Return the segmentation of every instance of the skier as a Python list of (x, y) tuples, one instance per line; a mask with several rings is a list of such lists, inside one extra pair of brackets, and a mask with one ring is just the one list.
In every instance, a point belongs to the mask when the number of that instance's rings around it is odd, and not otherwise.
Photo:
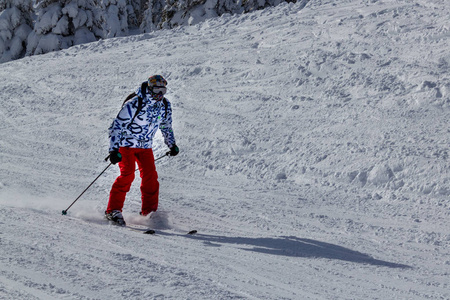
[(172, 113), (171, 104), (165, 97), (167, 81), (160, 75), (153, 75), (135, 91), (127, 97), (122, 108), (113, 122), (109, 130), (110, 134), (110, 162), (114, 164), (119, 163), (120, 174), (115, 181), (110, 192), (109, 200), (105, 215), (107, 219), (122, 225), (126, 225), (122, 215), (122, 211), (126, 195), (135, 177), (135, 163), (137, 163), (142, 181), (140, 185), (142, 205), (140, 214), (144, 216), (157, 210), (159, 197), (159, 184), (152, 147), (152, 140), (159, 127), (163, 135), (165, 144), (170, 148), (169, 156), (176, 156), (179, 152), (172, 128)]

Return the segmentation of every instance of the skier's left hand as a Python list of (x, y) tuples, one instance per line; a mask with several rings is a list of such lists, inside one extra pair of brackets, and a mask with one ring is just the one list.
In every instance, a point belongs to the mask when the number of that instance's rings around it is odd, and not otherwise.
[(172, 156), (176, 156), (179, 152), (179, 148), (175, 145), (173, 145), (170, 149), (169, 155)]

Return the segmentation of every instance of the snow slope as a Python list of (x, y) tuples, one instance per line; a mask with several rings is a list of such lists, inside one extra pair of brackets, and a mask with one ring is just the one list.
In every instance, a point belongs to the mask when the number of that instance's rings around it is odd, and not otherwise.
[[(316, 0), (306, 5), (286, 4), (242, 16), (225, 15), (191, 27), (102, 41), (40, 56), (29, 57), (1, 65), (0, 186), (0, 299), (445, 299), (450, 299), (450, 195), (449, 154), (450, 84), (449, 23), (450, 5), (444, 0), (336, 1)], [(102, 217), (111, 184), (118, 173), (117, 166), (111, 167), (64, 216), (60, 214), (107, 165), (107, 128), (124, 100), (148, 75), (161, 73), (169, 80), (169, 96), (174, 108), (174, 129), (181, 155), (156, 162), (161, 182), (160, 210), (150, 218), (140, 217), (139, 180), (135, 181), (124, 207), (124, 216), (129, 223), (160, 230), (159, 235), (151, 236), (106, 224)], [(154, 146), (157, 157), (168, 151), (159, 135)], [(195, 237), (182, 234), (191, 228), (200, 231)]]

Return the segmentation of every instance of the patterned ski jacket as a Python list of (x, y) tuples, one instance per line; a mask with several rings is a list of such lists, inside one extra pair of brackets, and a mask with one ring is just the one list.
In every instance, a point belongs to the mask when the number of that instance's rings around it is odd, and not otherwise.
[[(143, 97), (139, 86), (136, 92), (136, 96), (130, 100), (126, 102), (114, 120), (109, 130), (110, 144), (109, 151), (117, 150), (121, 147), (140, 148), (148, 149), (152, 147), (153, 138), (159, 127), (163, 135), (165, 144), (170, 148), (175, 144), (175, 139), (172, 127), (172, 110), (170, 102), (166, 99), (167, 103), (167, 111), (163, 100), (157, 101), (148, 93)], [(138, 95), (143, 98), (142, 108), (131, 124), (130, 123), (135, 115), (138, 107)]]

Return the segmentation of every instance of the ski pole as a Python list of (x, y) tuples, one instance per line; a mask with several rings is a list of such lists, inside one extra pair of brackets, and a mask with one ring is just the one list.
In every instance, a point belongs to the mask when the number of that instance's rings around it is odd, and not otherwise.
[[(157, 158), (156, 160), (155, 158), (155, 162), (165, 157), (170, 155), (170, 151), (168, 152), (164, 155), (161, 155), (163, 156)], [(110, 155), (108, 155), (105, 159), (106, 162), (110, 157)]]
[(155, 162), (165, 157), (170, 155), (170, 151), (168, 152), (167, 152), (163, 155), (159, 157), (156, 159), (155, 158)]
[[(155, 162), (165, 157), (170, 155), (170, 151), (165, 154), (155, 159)], [(138, 171), (140, 169), (138, 168), (134, 171)]]
[(76, 201), (89, 189), (102, 174), (113, 164), (111, 163), (97, 176), (85, 190), (78, 196), (68, 208), (62, 211), (62, 215), (66, 215), (68, 210), (69, 210)]

